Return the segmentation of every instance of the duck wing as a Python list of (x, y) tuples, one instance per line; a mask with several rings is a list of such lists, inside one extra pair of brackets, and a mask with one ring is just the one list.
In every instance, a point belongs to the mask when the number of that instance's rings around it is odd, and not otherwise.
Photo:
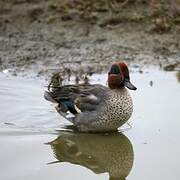
[(60, 107), (60, 111), (65, 112), (69, 111), (74, 114), (87, 111), (92, 111), (96, 110), (97, 106), (101, 103), (103, 99), (105, 94), (108, 90), (108, 88), (102, 85), (96, 84), (92, 85), (88, 84), (84, 84), (80, 85), (67, 85), (55, 88), (51, 91), (46, 91), (44, 95), (45, 99), (50, 101), (58, 103), (59, 107)]

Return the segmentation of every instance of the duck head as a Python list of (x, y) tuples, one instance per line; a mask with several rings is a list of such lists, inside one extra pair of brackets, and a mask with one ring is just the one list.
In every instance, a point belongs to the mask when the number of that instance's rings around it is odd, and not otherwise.
[(110, 71), (108, 73), (108, 85), (110, 89), (115, 89), (124, 87), (124, 86), (131, 90), (135, 90), (137, 89), (130, 81), (129, 71), (127, 66), (124, 62), (120, 61), (121, 62), (117, 62), (112, 65)]

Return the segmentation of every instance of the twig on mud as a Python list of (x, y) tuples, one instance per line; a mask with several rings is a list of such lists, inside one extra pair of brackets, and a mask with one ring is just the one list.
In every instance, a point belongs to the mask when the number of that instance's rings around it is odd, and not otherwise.
[(126, 0), (122, 3), (120, 4), (122, 5), (118, 6), (118, 9), (115, 8), (110, 0), (107, 0), (107, 4), (109, 8), (110, 8), (113, 13), (118, 13), (119, 9), (121, 9), (126, 6), (126, 5), (129, 1), (130, 0)]

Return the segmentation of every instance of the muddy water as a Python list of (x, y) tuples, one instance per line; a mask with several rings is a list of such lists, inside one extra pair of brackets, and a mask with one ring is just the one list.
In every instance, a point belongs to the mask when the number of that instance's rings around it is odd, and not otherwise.
[[(62, 119), (55, 111), (53, 106), (48, 102), (43, 99), (44, 81), (39, 79), (31, 79), (16, 77), (0, 74), (0, 112), (1, 116), (0, 121), (0, 167), (1, 171), (0, 175), (0, 179), (7, 180), (16, 180), (59, 179), (63, 180), (76, 179), (93, 179), (98, 180), (113, 179), (124, 180), (122, 179), (133, 180), (145, 179), (148, 180), (162, 180), (177, 179), (180, 177), (179, 167), (180, 167), (179, 155), (180, 149), (180, 143), (179, 139), (180, 135), (180, 113), (179, 109), (180, 105), (180, 85), (175, 73), (168, 73), (155, 70), (147, 70), (142, 74), (136, 73), (132, 73), (132, 81), (139, 89), (135, 92), (131, 92), (134, 102), (134, 113), (130, 121), (131, 128), (127, 125), (120, 128), (118, 133), (112, 134), (86, 134), (74, 132), (70, 129), (66, 130), (65, 126), (70, 124), (66, 120)], [(91, 79), (92, 82), (106, 83), (105, 75), (94, 75)]]

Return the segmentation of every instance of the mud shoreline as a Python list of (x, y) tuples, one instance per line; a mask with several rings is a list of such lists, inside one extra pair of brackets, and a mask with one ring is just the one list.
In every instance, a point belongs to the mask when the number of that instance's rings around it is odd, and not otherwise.
[[(14, 75), (22, 73), (25, 74), (31, 73), (37, 76), (48, 76), (54, 72), (58, 71), (62, 71), (66, 68), (71, 69), (74, 74), (81, 72), (92, 71), (96, 73), (105, 72), (111, 63), (119, 59), (124, 59), (129, 65), (141, 69), (150, 66), (158, 66), (163, 67), (169, 64), (174, 64), (180, 62), (179, 55), (180, 57), (180, 27), (178, 23), (173, 25), (168, 20), (167, 29), (162, 25), (165, 29), (160, 32), (153, 31), (155, 18), (149, 18), (146, 12), (150, 12), (144, 4), (135, 7), (130, 4), (122, 12), (122, 16), (117, 18), (114, 14), (113, 17), (108, 10), (104, 9), (104, 12), (98, 13), (95, 10), (81, 17), (76, 10), (70, 11), (66, 11), (62, 9), (63, 5), (59, 6), (56, 1), (41, 1), (37, 0), (31, 1), (14, 1), (8, 2), (1, 1), (0, 26), (0, 71), (7, 69)], [(114, 22), (106, 22), (110, 19), (115, 18)]]

